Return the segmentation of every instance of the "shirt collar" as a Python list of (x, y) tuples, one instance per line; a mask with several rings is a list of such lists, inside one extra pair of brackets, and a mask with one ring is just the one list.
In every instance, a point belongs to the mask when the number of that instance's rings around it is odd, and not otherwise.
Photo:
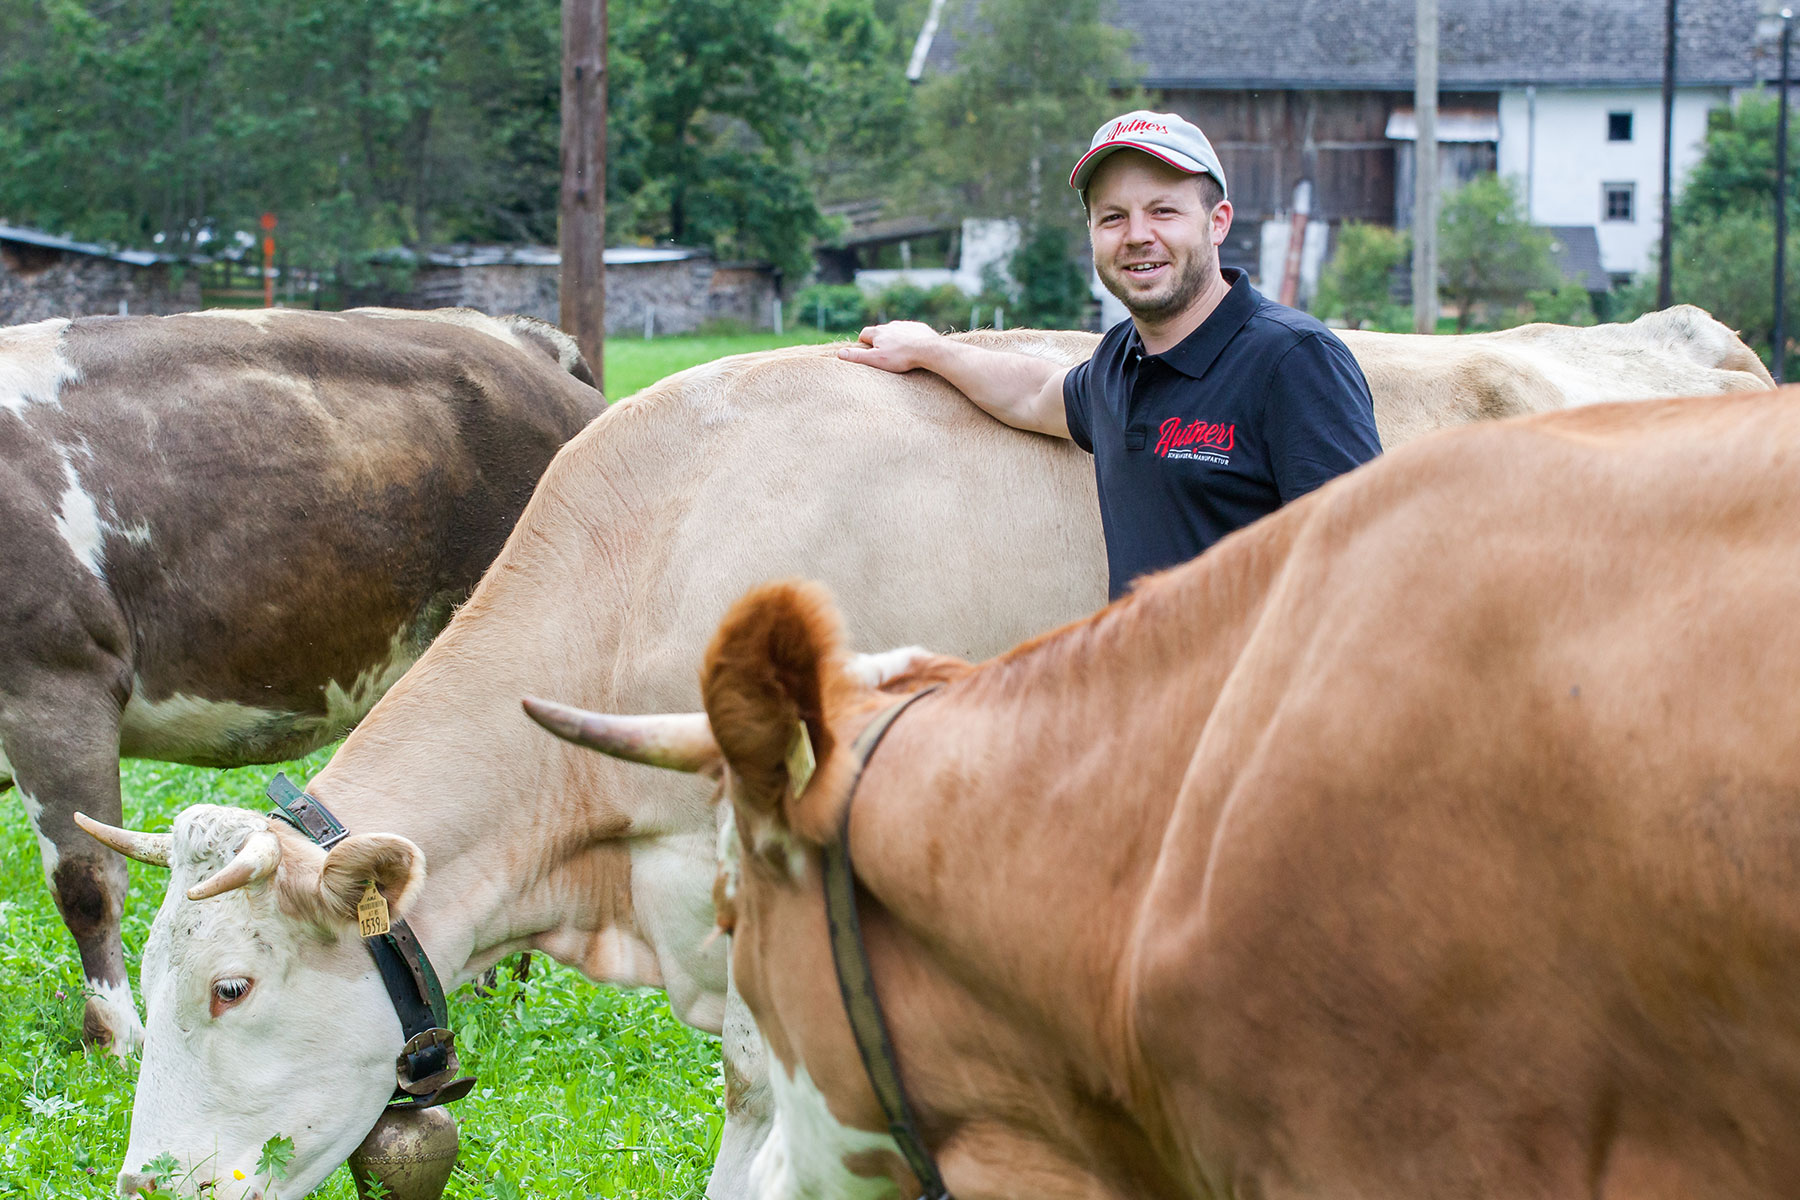
[[(1237, 268), (1223, 268), (1222, 275), (1230, 286), (1226, 295), (1202, 324), (1180, 342), (1157, 357), (1171, 367), (1196, 380), (1202, 377), (1237, 332), (1253, 314), (1260, 298), (1248, 281), (1247, 273)], [(1144, 348), (1141, 337), (1134, 325), (1131, 334), (1131, 347), (1142, 354)]]

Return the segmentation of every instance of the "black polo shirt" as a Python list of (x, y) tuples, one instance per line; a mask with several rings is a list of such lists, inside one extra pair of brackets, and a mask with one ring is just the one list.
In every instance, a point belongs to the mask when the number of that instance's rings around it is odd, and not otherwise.
[(1345, 345), (1318, 320), (1260, 296), (1240, 270), (1226, 269), (1229, 293), (1194, 333), (1161, 355), (1147, 355), (1132, 320), (1109, 330), (1091, 360), (1070, 370), (1063, 385), (1067, 422), (1073, 440), (1094, 456), (1112, 596), (1120, 596), (1135, 577), (1191, 559), (1228, 534), (1380, 453), (1367, 381)]

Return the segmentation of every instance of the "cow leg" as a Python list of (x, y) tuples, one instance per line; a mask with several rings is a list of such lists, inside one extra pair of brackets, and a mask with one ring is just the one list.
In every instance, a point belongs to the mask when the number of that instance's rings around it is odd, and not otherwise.
[(0, 732), (13, 777), (37, 837), (46, 878), (61, 915), (78, 945), (88, 992), (83, 1024), (83, 1042), (124, 1056), (141, 1045), (144, 1031), (133, 1000), (124, 960), (120, 923), (127, 882), (125, 860), (100, 845), (72, 823), (76, 810), (109, 824), (120, 825), (122, 813), (117, 752), (119, 705), (104, 689), (83, 687), (82, 694), (26, 698), (22, 703), (6, 696), (0, 712), (32, 717), (29, 727), (9, 719)]

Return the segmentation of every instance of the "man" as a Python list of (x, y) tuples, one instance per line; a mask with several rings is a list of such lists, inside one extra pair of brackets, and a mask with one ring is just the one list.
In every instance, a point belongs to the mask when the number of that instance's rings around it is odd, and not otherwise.
[(1087, 209), (1095, 269), (1132, 316), (1108, 332), (1089, 362), (1071, 368), (946, 340), (919, 322), (897, 322), (868, 328), (840, 357), (897, 372), (923, 368), (943, 376), (993, 417), (1019, 428), (1069, 438), (1094, 455), (1111, 590), (1116, 599), (1137, 576), (1188, 560), (1227, 534), (1372, 458), (1380, 451), (1368, 385), (1347, 347), (1316, 319), (1262, 298), (1239, 270), (1221, 271), (1217, 250), (1230, 228), (1232, 213), (1221, 163), (1201, 130), (1179, 116), (1138, 110), (1102, 125), (1069, 179)]

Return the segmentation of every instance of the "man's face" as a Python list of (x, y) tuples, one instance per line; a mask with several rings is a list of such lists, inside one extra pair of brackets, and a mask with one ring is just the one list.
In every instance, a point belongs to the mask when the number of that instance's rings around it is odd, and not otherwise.
[(1101, 162), (1088, 187), (1089, 225), (1095, 267), (1104, 284), (1137, 319), (1159, 323), (1183, 313), (1219, 273), (1217, 247), (1230, 227), (1230, 203), (1222, 202), (1208, 212), (1197, 178), (1136, 150), (1120, 150)]

